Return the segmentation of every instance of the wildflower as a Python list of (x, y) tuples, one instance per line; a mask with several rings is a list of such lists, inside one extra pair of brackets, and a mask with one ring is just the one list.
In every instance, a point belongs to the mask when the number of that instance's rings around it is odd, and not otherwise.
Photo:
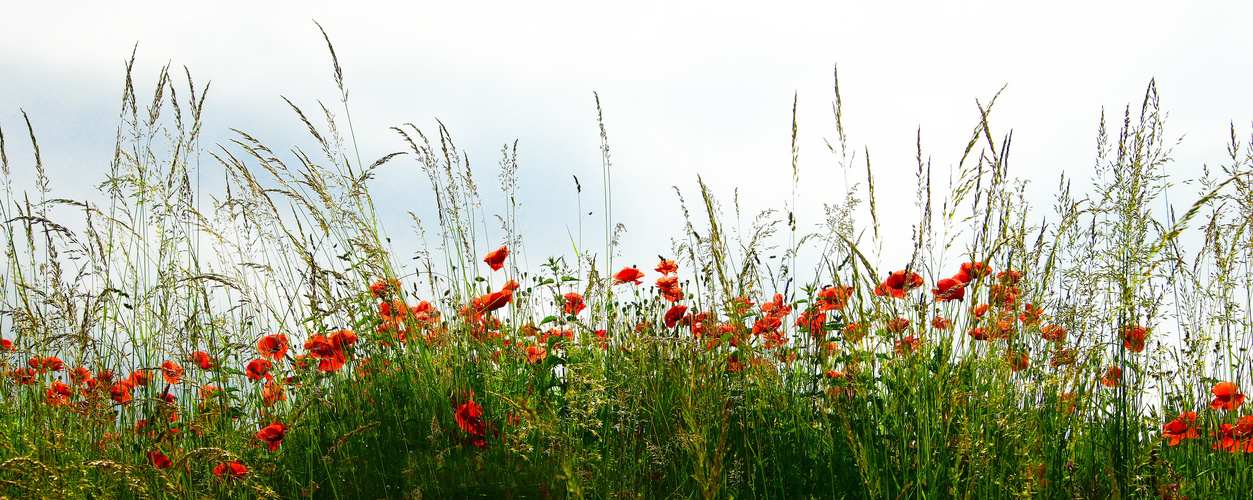
[(157, 450), (150, 450), (145, 454), (151, 465), (159, 469), (164, 469), (170, 467), (172, 464), (171, 460), (163, 453)]
[(1030, 359), (1026, 351), (1010, 351), (1007, 355), (1007, 359), (1013, 372), (1024, 370), (1030, 365)]
[(1163, 425), (1164, 438), (1170, 439), (1168, 445), (1173, 446), (1178, 445), (1182, 439), (1194, 439), (1199, 438), (1195, 424), (1197, 416), (1195, 412), (1185, 412), (1180, 414), (1177, 418)]
[(1118, 367), (1110, 366), (1101, 380), (1102, 384), (1108, 387), (1116, 387), (1120, 385), (1122, 378), (1122, 370)]
[(322, 335), (315, 335), (308, 340), (304, 345), (305, 349), (311, 354), (319, 359), (319, 365), (318, 370), (326, 372), (332, 372), (337, 371), (345, 364), (346, 359), (341, 349), (333, 342)]
[(895, 341), (895, 351), (897, 355), (909, 354), (917, 351), (921, 343), (921, 339), (915, 335), (910, 335), (898, 341)]
[(1073, 413), (1076, 408), (1078, 397), (1075, 393), (1068, 392), (1061, 395), (1060, 400), (1060, 405), (1059, 410), (1065, 413)]
[(890, 320), (886, 324), (886, 328), (889, 332), (898, 333), (905, 331), (910, 327), (910, 321), (907, 319), (898, 317)]
[(1018, 296), (1021, 292), (1019, 288), (1015, 286), (1010, 286), (995, 284), (989, 289), (989, 302), (998, 307), (1009, 307), (1014, 305)]
[(401, 288), (401, 283), (395, 279), (391, 279), (387, 280), (380, 280), (371, 285), (370, 289), (373, 295), (380, 299), (398, 292)]
[(1137, 325), (1123, 325), (1120, 336), (1124, 341), (1124, 347), (1133, 352), (1143, 352), (1145, 345), (1145, 338), (1147, 331), (1144, 327)]
[(269, 373), (272, 365), (270, 361), (262, 358), (263, 359), (255, 359), (249, 362), (246, 366), (245, 373), (248, 379), (253, 380), (259, 380), (264, 377), (268, 379), (273, 378)]
[(794, 326), (808, 330), (813, 337), (817, 338), (822, 338), (826, 319), (825, 313), (819, 308), (810, 308), (801, 313)]
[(1208, 405), (1212, 409), (1224, 409), (1230, 411), (1237, 409), (1242, 405), (1245, 398), (1244, 394), (1240, 393), (1237, 385), (1230, 382), (1220, 382), (1210, 391), (1216, 398)]
[(267, 382), (262, 391), (262, 399), (266, 406), (271, 406), (276, 402), (286, 400), (282, 385), (278, 384), (272, 380)]
[(351, 330), (341, 329), (331, 334), (329, 339), (334, 347), (341, 350), (354, 344), (358, 338)]
[(991, 274), (992, 269), (983, 262), (969, 262), (961, 264), (958, 274), (953, 277), (954, 280), (965, 284)]
[(283, 333), (264, 335), (258, 342), (257, 348), (262, 357), (277, 360), (283, 358), (290, 346), (287, 336)]
[(1211, 447), (1216, 450), (1221, 449), (1236, 453), (1242, 452), (1247, 453), (1253, 453), (1253, 415), (1247, 415), (1240, 418), (1234, 426), (1231, 424), (1221, 424), (1219, 433), (1211, 433), (1211, 436), (1220, 440)]
[(642, 272), (635, 268), (631, 267), (626, 267), (614, 274), (613, 284), (616, 285), (631, 282), (636, 285), (642, 284), (641, 278), (645, 275)]
[(70, 372), (69, 376), (72, 384), (77, 385), (81, 385), (93, 377), (91, 373), (86, 367), (79, 366)]
[(486, 428), (480, 418), (483, 414), (482, 407), (471, 399), (459, 406), (455, 413), (455, 418), (460, 428), (467, 433), (472, 435), (481, 436), (485, 434)]
[(988, 340), (989, 338), (988, 334), (981, 328), (975, 327), (968, 331), (966, 334), (975, 340)]
[(1059, 326), (1050, 324), (1041, 329), (1041, 337), (1046, 340), (1059, 343), (1064, 342), (1066, 338), (1067, 332), (1065, 329)]
[(19, 368), (10, 371), (6, 374), (15, 379), (18, 384), (27, 385), (33, 385), (37, 380), (38, 372), (31, 368)]
[(16, 350), (11, 340), (7, 339), (0, 339), (0, 351), (5, 351), (12, 352)]
[(750, 308), (756, 304), (751, 302), (744, 296), (740, 296), (731, 299), (727, 307), (729, 314), (733, 316), (744, 316)]
[(188, 361), (195, 363), (202, 369), (209, 370), (214, 367), (214, 360), (206, 353), (202, 351), (194, 351), (189, 357)]
[(933, 327), (939, 330), (948, 330), (951, 326), (952, 323), (951, 320), (942, 317), (936, 316), (931, 322)]
[(279, 422), (275, 422), (259, 430), (255, 435), (256, 438), (267, 443), (269, 452), (277, 450), (286, 434), (288, 427)]
[(505, 260), (509, 253), (507, 246), (502, 245), (500, 248), (490, 253), (485, 257), (484, 262), (488, 264), (490, 268), (494, 271), (500, 270), (503, 266)]
[(576, 315), (587, 307), (584, 303), (584, 297), (580, 294), (571, 292), (564, 295), (563, 298), (564, 299), (563, 312), (568, 315)]
[(658, 279), (655, 286), (659, 289), (665, 298), (672, 303), (682, 299), (684, 295), (681, 289), (678, 285), (678, 276), (671, 276)]
[(924, 281), (920, 275), (902, 270), (893, 273), (882, 283), (876, 288), (875, 293), (880, 296), (887, 295), (896, 298), (903, 298), (905, 292), (923, 285)]
[(182, 367), (172, 361), (168, 360), (159, 366), (162, 371), (162, 375), (168, 384), (174, 385), (179, 384), (184, 373), (184, 371)]
[(826, 311), (843, 309), (847, 304), (848, 300), (851, 296), (853, 291), (852, 287), (837, 286), (825, 288), (817, 293), (816, 300), (822, 311)]
[(1043, 310), (1028, 302), (1025, 306), (1025, 312), (1019, 316), (1019, 320), (1025, 325), (1031, 325), (1038, 321), (1043, 312)]
[(984, 303), (974, 307), (970, 309), (971, 314), (977, 319), (982, 318), (989, 308), (989, 304)]
[(680, 305), (676, 305), (669, 309), (664, 316), (664, 320), (667, 328), (674, 328), (677, 323), (685, 316), (688, 309), (686, 306)]
[(113, 384), (110, 388), (110, 396), (113, 401), (120, 404), (126, 404), (133, 400), (131, 393), (132, 387), (125, 381), (120, 381)]
[(61, 371), (65, 368), (61, 358), (49, 356), (51, 357), (39, 358), (34, 358), (28, 361), (28, 365), (32, 368), (36, 369), (41, 373), (49, 371)]
[(210, 399), (214, 397), (214, 393), (222, 391), (219, 387), (211, 385), (205, 385), (200, 388), (200, 398), (206, 400)]
[(147, 371), (141, 369), (133, 371), (127, 379), (128, 383), (133, 387), (147, 386), (151, 378)]
[(216, 466), (213, 471), (214, 475), (220, 478), (235, 480), (243, 479), (249, 471), (247, 467), (235, 461), (232, 461), (227, 463), (223, 463)]
[(528, 363), (536, 363), (546, 358), (547, 354), (546, 349), (540, 346), (528, 346), (526, 350)]
[(947, 278), (939, 280), (936, 284), (938, 287), (931, 290), (937, 302), (941, 302), (951, 300), (963, 300), (965, 290), (964, 283), (954, 279)]
[(672, 273), (677, 273), (677, 267), (675, 261), (662, 259), (659, 264), (655, 271), (662, 274), (663, 276), (667, 276)]
[(58, 406), (67, 403), (69, 398), (74, 393), (70, 386), (59, 381), (55, 381), (52, 385), (46, 392), (47, 399), (46, 400), (49, 405), (54, 406)]

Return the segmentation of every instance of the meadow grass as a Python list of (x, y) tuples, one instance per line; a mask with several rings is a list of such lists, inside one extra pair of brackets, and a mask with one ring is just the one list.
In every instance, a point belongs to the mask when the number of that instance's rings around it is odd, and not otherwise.
[[(601, 120), (605, 248), (552, 258), (538, 269), (518, 268), (517, 210), (489, 217), (466, 159), (442, 125), (432, 137), (410, 124), (394, 127), (404, 149), (366, 165), (330, 107), (291, 108), (314, 144), (279, 154), (243, 130), (229, 143), (201, 149), (201, 112), (208, 89), (161, 70), (152, 101), (141, 108), (128, 63), (116, 152), (97, 202), (54, 198), (29, 120), (34, 189), (14, 190), (1, 130), (5, 234), (0, 397), (0, 496), (27, 498), (1246, 498), (1253, 483), (1253, 422), (1240, 393), (1248, 378), (1253, 157), (1232, 129), (1228, 163), (1191, 180), (1197, 196), (1180, 215), (1166, 197), (1170, 146), (1155, 86), (1116, 123), (1101, 119), (1089, 194), (1078, 196), (1063, 177), (1053, 210), (1046, 214), (1026, 203), (1025, 184), (1009, 174), (1010, 135), (995, 135), (989, 121), (995, 98), (985, 104), (947, 187), (933, 190), (932, 171), (919, 146), (913, 256), (905, 265), (882, 270), (873, 259), (880, 232), (871, 161), (847, 146), (836, 84), (834, 152), (845, 169), (866, 179), (826, 207), (824, 227), (807, 233), (788, 211), (763, 211), (743, 231), (738, 201), (733, 222), (702, 181), (694, 206), (678, 191), (687, 225), (666, 260), (637, 269), (613, 264), (622, 229), (612, 218), (609, 141)], [(412, 272), (396, 264), (367, 188), (380, 164), (413, 161), (430, 179), (438, 233)], [(513, 199), (519, 172), (516, 146), (501, 150), (501, 195)], [(227, 176), (223, 192), (204, 194), (198, 181), (202, 156)], [(505, 237), (489, 243), (483, 233), (488, 217), (498, 219)], [(345, 118), (349, 115), (343, 73), (330, 48)], [(800, 182), (793, 145), (793, 183)]]

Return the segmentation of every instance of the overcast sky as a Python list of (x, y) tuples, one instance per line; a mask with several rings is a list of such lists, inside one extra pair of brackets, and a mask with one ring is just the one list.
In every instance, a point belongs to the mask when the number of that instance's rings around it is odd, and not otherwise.
[[(612, 151), (614, 214), (627, 228), (620, 263), (650, 268), (684, 227), (672, 185), (694, 202), (699, 174), (728, 207), (737, 187), (745, 214), (784, 206), (792, 200), (790, 140), (793, 96), (799, 98), (800, 179), (798, 219), (803, 229), (821, 222), (821, 204), (839, 201), (846, 179), (823, 140), (834, 140), (832, 69), (838, 64), (849, 146), (869, 149), (885, 216), (885, 269), (903, 267), (914, 211), (912, 200), (916, 132), (939, 180), (955, 165), (978, 118), (976, 99), (985, 102), (1005, 85), (991, 120), (996, 134), (1014, 131), (1011, 175), (1032, 180), (1033, 195), (1045, 209), (1061, 172), (1087, 180), (1094, 160), (1096, 126), (1103, 105), (1117, 119), (1128, 102), (1138, 107), (1150, 78), (1155, 78), (1168, 116), (1166, 133), (1185, 137), (1170, 169), (1182, 180), (1223, 161), (1230, 122), (1246, 138), (1253, 118), (1253, 48), (1245, 26), (1253, 14), (1250, 2), (807, 2), (790, 7), (740, 8), (728, 2), (620, 2), (617, 8), (598, 2), (372, 2), (235, 2), (8, 2), (0, 19), (0, 119), (16, 169), (31, 164), (19, 108), (29, 113), (56, 193), (82, 199), (103, 179), (112, 156), (126, 60), (138, 42), (135, 77), (141, 101), (150, 94), (161, 66), (188, 67), (199, 85), (211, 81), (204, 134), (209, 143), (229, 140), (229, 126), (250, 132), (279, 152), (304, 139), (305, 130), (279, 96), (305, 107), (338, 104), (329, 55), (314, 19), (327, 29), (343, 69), (364, 162), (404, 148), (389, 127), (411, 122), (430, 134), (440, 119), (480, 172), (488, 210), (504, 209), (493, 181), (501, 146), (517, 140), (521, 176), (519, 217), (532, 270), (550, 255), (567, 255), (579, 225), (573, 175), (584, 184), (584, 245), (598, 249), (602, 234), (600, 152), (593, 91), (599, 92)], [(402, 261), (415, 249), (405, 211), (431, 212), (429, 185), (412, 161), (401, 158), (384, 167), (373, 187)], [(1195, 200), (1193, 187), (1180, 187), (1171, 197)], [(501, 235), (493, 231), (481, 247), (495, 249)], [(206, 176), (218, 171), (207, 155), (201, 160)], [(894, 185), (910, 195), (890, 197)]]

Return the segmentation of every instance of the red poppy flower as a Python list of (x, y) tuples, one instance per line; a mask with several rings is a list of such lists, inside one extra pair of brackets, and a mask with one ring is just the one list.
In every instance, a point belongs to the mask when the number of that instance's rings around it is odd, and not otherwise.
[(889, 332), (896, 333), (902, 332), (908, 329), (912, 323), (907, 319), (898, 317), (890, 320), (886, 324), (886, 328)]
[(131, 393), (132, 387), (125, 381), (120, 381), (113, 384), (110, 388), (110, 396), (113, 401), (120, 404), (126, 404), (133, 400)]
[(631, 282), (636, 285), (642, 284), (643, 273), (636, 268), (630, 267), (626, 267), (613, 275), (613, 285), (624, 284), (622, 283)]
[(948, 330), (952, 324), (951, 320), (938, 316), (933, 319), (931, 323), (934, 328), (941, 330)]
[(200, 398), (206, 400), (210, 399), (214, 397), (214, 393), (222, 391), (219, 387), (211, 385), (205, 385), (200, 388)]
[(341, 329), (331, 334), (329, 340), (336, 349), (341, 350), (354, 344), (358, 338), (351, 330)]
[(536, 363), (546, 358), (547, 354), (546, 349), (540, 346), (528, 346), (526, 349), (528, 363)]
[(1185, 412), (1180, 414), (1177, 418), (1163, 425), (1164, 438), (1170, 439), (1168, 445), (1173, 446), (1177, 445), (1184, 439), (1195, 439), (1199, 438), (1197, 431), (1198, 429), (1195, 424), (1197, 416), (1195, 412)]
[(52, 385), (46, 392), (46, 402), (52, 406), (58, 406), (67, 403), (69, 398), (73, 393), (73, 389), (68, 385), (59, 381), (55, 381)]
[(1007, 359), (1013, 372), (1017, 372), (1026, 369), (1030, 364), (1030, 359), (1026, 351), (1017, 351), (1019, 352), (1010, 351), (1007, 355)]
[(902, 270), (893, 273), (882, 283), (876, 288), (875, 293), (881, 296), (886, 295), (896, 298), (903, 298), (905, 293), (912, 289), (923, 285), (923, 278), (918, 274), (907, 272)]
[(9, 376), (15, 379), (18, 384), (29, 385), (36, 384), (38, 372), (31, 368), (18, 368), (8, 372)]
[(269, 452), (277, 450), (285, 436), (288, 427), (279, 422), (275, 422), (259, 430), (255, 435), (256, 438), (267, 443)]
[(380, 280), (371, 285), (370, 290), (373, 295), (378, 298), (383, 298), (399, 292), (401, 288), (401, 284), (399, 280), (393, 279), (387, 280)]
[(921, 343), (921, 339), (915, 335), (910, 335), (898, 341), (895, 341), (894, 349), (897, 354), (909, 354), (917, 351)]
[(1124, 325), (1121, 330), (1121, 337), (1124, 341), (1125, 348), (1133, 352), (1143, 352), (1145, 345), (1145, 338), (1147, 331), (1144, 327), (1137, 325)]
[(971, 308), (970, 311), (976, 319), (980, 319), (989, 309), (990, 305), (985, 303)]
[(485, 435), (486, 427), (480, 419), (483, 413), (482, 408), (477, 402), (470, 400), (458, 407), (455, 413), (455, 418), (460, 428), (467, 433), (474, 435)]
[(1019, 288), (1015, 286), (1011, 286), (995, 284), (989, 289), (989, 302), (998, 307), (1009, 307), (1014, 305), (1018, 296), (1021, 292)]
[(0, 339), (0, 351), (7, 351), (11, 352), (16, 350), (11, 340), (7, 339)]
[(941, 302), (951, 300), (963, 300), (965, 291), (964, 283), (954, 279), (947, 278), (939, 280), (936, 284), (938, 287), (931, 290), (937, 302)]
[(568, 315), (576, 315), (584, 309), (586, 308), (583, 296), (577, 293), (572, 292), (564, 295), (563, 312)]
[(262, 391), (262, 399), (266, 406), (270, 406), (276, 402), (286, 400), (286, 399), (282, 385), (278, 384), (272, 380), (267, 382)]
[(38, 370), (42, 373), (49, 371), (61, 371), (64, 369), (64, 365), (61, 359), (57, 357), (47, 357), (43, 358), (35, 358), (28, 361), (29, 366)]
[(954, 280), (965, 284), (991, 274), (992, 269), (983, 262), (969, 262), (961, 264), (958, 274), (953, 277)]
[(682, 299), (684, 296), (682, 291), (678, 284), (678, 276), (671, 276), (658, 279), (655, 286), (660, 290), (665, 298), (672, 303)]
[(677, 266), (675, 261), (662, 259), (655, 270), (656, 272), (660, 273), (664, 276), (677, 272)]
[(847, 304), (848, 299), (852, 296), (853, 287), (833, 286), (824, 289), (818, 292), (815, 299), (818, 303), (823, 311), (836, 310), (843, 309)]
[(1242, 405), (1245, 398), (1244, 394), (1240, 393), (1238, 386), (1230, 382), (1220, 382), (1210, 391), (1216, 398), (1208, 405), (1212, 409), (1224, 409), (1230, 411), (1237, 409)]
[(686, 306), (680, 305), (676, 305), (669, 309), (664, 316), (664, 321), (668, 328), (674, 328), (677, 323), (685, 316), (688, 309)]
[(135, 370), (130, 375), (127, 380), (133, 387), (147, 386), (151, 377), (145, 370)]
[(172, 464), (171, 460), (163, 453), (157, 450), (151, 450), (146, 453), (147, 458), (151, 465), (159, 469), (164, 469), (170, 467)]
[(1060, 400), (1060, 410), (1066, 413), (1072, 413), (1076, 408), (1078, 400), (1078, 396), (1076, 394), (1068, 392), (1061, 395)]
[(1047, 325), (1041, 329), (1041, 337), (1046, 340), (1059, 343), (1064, 342), (1068, 332), (1062, 327), (1055, 325)]
[(971, 329), (966, 334), (975, 340), (983, 340), (985, 341), (989, 339), (989, 335), (981, 328), (976, 327)]
[(247, 364), (245, 372), (248, 379), (253, 380), (261, 380), (263, 377), (268, 378), (273, 378), (269, 373), (272, 365), (270, 361), (265, 359), (254, 359)]
[(85, 367), (80, 366), (69, 372), (70, 379), (72, 384), (77, 385), (83, 384), (88, 380), (92, 378), (92, 373)]
[(1234, 426), (1231, 424), (1221, 424), (1220, 429), (1218, 433), (1211, 433), (1212, 436), (1220, 440), (1212, 446), (1216, 450), (1221, 449), (1229, 451), (1233, 453), (1253, 453), (1253, 415), (1247, 415), (1240, 418)]
[(214, 360), (206, 353), (202, 351), (196, 351), (191, 353), (188, 360), (190, 362), (196, 363), (201, 369), (208, 370), (214, 368)]
[(1019, 316), (1019, 320), (1025, 325), (1030, 325), (1038, 321), (1043, 313), (1042, 309), (1037, 307), (1030, 303), (1025, 304), (1025, 312)]
[(509, 253), (507, 246), (502, 245), (500, 248), (492, 252), (488, 253), (484, 260), (494, 272), (503, 268), (504, 262)]
[(259, 341), (257, 347), (259, 352), (262, 357), (277, 360), (283, 358), (290, 346), (289, 340), (284, 333), (264, 335)]
[(1102, 377), (1101, 382), (1104, 385), (1108, 387), (1116, 387), (1120, 385), (1122, 378), (1122, 369), (1112, 366), (1107, 369), (1106, 374)]
[(172, 361), (166, 360), (160, 367), (162, 371), (162, 375), (168, 384), (174, 385), (179, 384), (184, 373), (184, 371), (182, 367)]
[(998, 274), (997, 276), (999, 280), (1008, 285), (1016, 285), (1022, 277), (1022, 273), (1018, 271), (1012, 270), (1008, 270)]
[(493, 311), (501, 308), (512, 301), (512, 290), (505, 289), (500, 291), (487, 294), (473, 300), (473, 308), (477, 314), (481, 314)]
[(234, 480), (243, 479), (249, 471), (247, 467), (235, 461), (231, 461), (231, 462), (220, 464), (214, 468), (213, 473), (220, 478), (222, 478)]
[(794, 325), (795, 326), (808, 330), (810, 334), (816, 338), (821, 338), (824, 332), (824, 328), (826, 321), (826, 314), (819, 308), (810, 308), (801, 313)]

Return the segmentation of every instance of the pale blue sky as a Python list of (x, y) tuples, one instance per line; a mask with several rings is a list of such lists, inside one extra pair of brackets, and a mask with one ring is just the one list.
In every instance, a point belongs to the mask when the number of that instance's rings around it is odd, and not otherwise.
[[(206, 116), (206, 140), (225, 141), (228, 126), (248, 131), (281, 152), (305, 133), (279, 95), (305, 107), (338, 100), (324, 43), (312, 20), (318, 20), (331, 36), (343, 67), (364, 161), (403, 148), (388, 127), (409, 121), (432, 133), (438, 117), (488, 181), (504, 144), (519, 140), (522, 229), (532, 270), (552, 254), (570, 254), (568, 232), (577, 234), (573, 174), (584, 183), (583, 205), (597, 212), (584, 222), (585, 244), (596, 248), (601, 233), (599, 140), (592, 91), (600, 93), (614, 161), (615, 216), (628, 228), (620, 263), (650, 268), (683, 228), (672, 184), (693, 198), (699, 173), (727, 205), (736, 186), (746, 214), (790, 201), (790, 131), (793, 94), (799, 94), (800, 171), (799, 210), (801, 227), (820, 222), (820, 204), (837, 200), (845, 182), (823, 140), (834, 140), (832, 69), (838, 62), (849, 145), (870, 150), (886, 221), (885, 268), (903, 267), (914, 207), (883, 199), (894, 184), (912, 196), (916, 129), (940, 181), (956, 162), (978, 117), (975, 105), (1008, 84), (993, 114), (993, 128), (1001, 134), (1013, 129), (1012, 175), (1033, 180), (1032, 192), (1044, 209), (1062, 170), (1083, 180), (1092, 167), (1097, 120), (1102, 106), (1117, 117), (1128, 102), (1138, 106), (1150, 78), (1157, 78), (1170, 135), (1185, 136), (1172, 169), (1189, 178), (1205, 163), (1222, 163), (1229, 121), (1247, 138), (1253, 118), (1253, 48), (1244, 25), (1253, 13), (1248, 2), (1136, 2), (810, 2), (781, 7), (721, 2), (625, 2), (609, 8), (594, 2), (408, 2), (359, 4), (340, 2), (119, 2), (97, 3), (7, 2), (0, 24), (0, 125), (6, 133), (9, 160), (18, 168), (30, 164), (19, 107), (30, 113), (55, 190), (67, 197), (85, 198), (103, 177), (112, 154), (126, 58), (138, 41), (136, 80), (142, 98), (151, 92), (157, 70), (166, 63), (189, 69), (198, 82), (212, 81)], [(428, 184), (413, 164), (401, 158), (382, 169), (375, 200), (396, 215), (386, 222), (402, 259), (412, 250), (405, 211), (428, 212)], [(1195, 199), (1191, 186), (1171, 197)], [(490, 199), (486, 208), (500, 210), (499, 199)]]

